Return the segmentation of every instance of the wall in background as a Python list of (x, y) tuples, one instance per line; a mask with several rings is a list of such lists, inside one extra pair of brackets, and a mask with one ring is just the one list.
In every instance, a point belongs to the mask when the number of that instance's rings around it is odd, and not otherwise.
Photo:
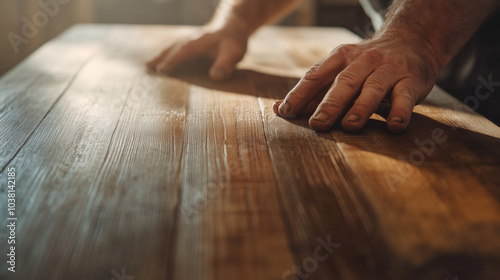
[(362, 37), (366, 37), (370, 35), (372, 30), (370, 20), (363, 10), (358, 1), (359, 0), (317, 0), (317, 4), (316, 20), (315, 24), (321, 26), (337, 26), (347, 28)]
[(217, 5), (217, 0), (109, 0), (101, 1), (95, 0), (95, 21), (103, 23), (124, 23), (147, 24), (176, 24), (199, 25), (206, 23), (209, 20)]
[[(41, 45), (72, 25), (76, 23), (85, 23), (89, 22), (108, 23), (159, 24), (177, 24), (200, 25), (206, 23), (210, 18), (217, 5), (218, 0), (0, 0), (0, 76), (6, 72), (29, 55)], [(351, 29), (356, 26), (363, 26), (362, 11), (356, 0), (305, 0), (297, 11), (283, 20), (281, 24), (294, 25), (318, 25), (341, 26)]]
[(44, 0), (40, 2), (51, 4), (46, 5), (41, 5), (39, 0), (0, 0), (0, 17), (1, 21), (0, 28), (0, 75), (10, 69), (29, 55), (41, 45), (55, 36), (73, 24), (79, 22), (91, 22), (93, 19), (93, 1), (83, 0), (68, 0), (50, 1)]

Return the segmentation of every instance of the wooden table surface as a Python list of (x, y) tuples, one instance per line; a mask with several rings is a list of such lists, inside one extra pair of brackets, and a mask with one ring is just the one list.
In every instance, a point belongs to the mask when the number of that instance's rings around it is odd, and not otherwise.
[[(320, 135), (307, 127), (307, 118), (289, 121), (275, 116), (272, 111), (273, 101), (286, 95), (310, 65), (324, 56), (338, 44), (358, 41), (356, 36), (341, 28), (264, 28), (251, 40), (248, 54), (231, 81), (224, 83), (211, 82), (205, 75), (206, 65), (195, 63), (169, 77), (155, 75), (145, 71), (144, 62), (178, 37), (193, 31), (193, 27), (94, 25), (78, 25), (48, 43), (0, 79), (0, 222), (0, 279), (133, 279), (137, 280), (246, 279), (500, 279), (500, 129), (436, 87), (425, 102), (417, 107), (407, 133), (400, 135), (388, 135), (383, 119), (388, 109), (382, 107), (360, 134), (346, 134), (339, 127)], [(8, 217), (15, 217), (15, 274), (8, 270), (9, 236)], [(8, 216), (8, 168), (15, 168), (15, 214)]]

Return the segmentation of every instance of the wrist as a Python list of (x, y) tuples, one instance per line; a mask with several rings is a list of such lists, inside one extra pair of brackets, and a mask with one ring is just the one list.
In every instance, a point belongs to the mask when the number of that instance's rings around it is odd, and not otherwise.
[(430, 76), (437, 76), (442, 69), (446, 66), (453, 56), (444, 46), (440, 41), (435, 39), (429, 34), (423, 34), (409, 27), (399, 26), (392, 26), (389, 28), (383, 28), (374, 35), (373, 39), (381, 40), (393, 45), (396, 44), (400, 47), (403, 52), (408, 52), (408, 54), (414, 54), (425, 60), (427, 69), (428, 69)]
[(249, 24), (248, 20), (239, 15), (235, 10), (223, 10), (217, 12), (212, 19), (206, 26), (209, 30), (216, 30), (221, 31), (233, 37), (236, 37), (248, 40), (248, 39), (254, 31)]

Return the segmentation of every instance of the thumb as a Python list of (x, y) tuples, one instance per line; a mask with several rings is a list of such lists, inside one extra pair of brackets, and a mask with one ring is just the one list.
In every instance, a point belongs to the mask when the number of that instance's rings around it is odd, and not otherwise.
[(210, 78), (216, 81), (222, 81), (226, 80), (234, 73), (236, 65), (243, 57), (245, 52), (245, 49), (235, 43), (226, 42), (220, 45), (220, 47), (216, 58), (210, 69), (209, 74)]

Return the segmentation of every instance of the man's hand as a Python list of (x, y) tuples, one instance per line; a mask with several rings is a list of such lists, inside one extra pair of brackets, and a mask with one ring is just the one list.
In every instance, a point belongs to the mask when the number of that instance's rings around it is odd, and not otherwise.
[(173, 70), (183, 62), (189, 60), (199, 57), (207, 57), (213, 60), (213, 64), (210, 69), (209, 75), (213, 80), (220, 81), (226, 80), (233, 74), (236, 65), (243, 57), (247, 49), (247, 44), (249, 36), (262, 25), (268, 23), (272, 23), (291, 10), (299, 4), (301, 0), (221, 0), (215, 14), (210, 22), (193, 35), (178, 41), (166, 49), (158, 56), (147, 64), (151, 69), (160, 73), (167, 73)]
[(322, 131), (330, 129), (335, 122), (340, 122), (345, 130), (352, 132), (362, 129), (368, 119), (384, 99), (393, 104), (387, 120), (387, 127), (390, 132), (397, 133), (403, 132), (408, 125), (413, 107), (427, 96), (436, 80), (438, 74), (472, 35), (484, 19), (500, 5), (500, 0), (449, 0), (443, 1), (421, 0), (393, 0), (386, 19), (383, 25), (373, 38), (357, 45), (346, 45), (338, 48), (325, 58), (313, 66), (284, 100), (276, 102), (273, 108), (276, 114), (286, 118), (292, 118), (300, 114), (314, 113), (308, 122), (314, 130)]
[(380, 104), (384, 100), (392, 103), (392, 108), (387, 120), (387, 127), (390, 132), (397, 133), (403, 132), (408, 125), (414, 105), (424, 100), (434, 85), (439, 70), (436, 63), (430, 60), (429, 51), (421, 42), (414, 42), (409, 39), (398, 38), (390, 35), (384, 37), (376, 38), (354, 45), (344, 45), (335, 49), (326, 57), (314, 65), (288, 94), (283, 101), (276, 102), (274, 106), (275, 113), (286, 118), (293, 118), (299, 115), (310, 114), (314, 112), (309, 121), (311, 128), (320, 131), (328, 130), (337, 122), (341, 122), (343, 129), (350, 132), (358, 131), (363, 128), (369, 118), (376, 110)]
[(206, 26), (201, 28), (195, 33), (188, 37), (182, 39), (167, 48), (158, 56), (146, 64), (152, 69), (159, 73), (168, 73), (184, 62), (199, 57), (207, 57), (213, 61), (209, 74), (210, 78), (217, 81), (222, 81), (226, 80), (233, 74), (236, 65), (243, 57), (247, 48), (248, 37), (234, 29), (230, 27), (218, 27)]
[[(448, 0), (444, 1), (422, 0), (393, 0), (384, 24), (372, 39), (356, 45), (346, 45), (338, 48), (325, 58), (314, 65), (282, 102), (278, 101), (273, 108), (276, 114), (288, 118), (292, 118), (299, 114), (313, 114), (309, 122), (313, 129), (322, 131), (327, 130), (345, 114), (341, 122), (344, 129), (348, 131), (358, 131), (365, 125), (368, 119), (384, 99), (393, 104), (387, 120), (387, 127), (390, 132), (399, 133), (405, 130), (409, 123), (413, 107), (427, 96), (436, 80), (437, 75), (472, 35), (485, 18), (500, 5), (500, 0)], [(222, 0), (211, 22), (192, 36), (179, 41), (165, 50), (147, 65), (158, 72), (169, 72), (184, 61), (200, 56), (206, 56), (214, 60), (209, 75), (213, 80), (225, 80), (233, 73), (237, 62), (242, 59), (246, 50), (248, 37), (263, 24), (275, 21), (298, 4), (301, 0)]]

